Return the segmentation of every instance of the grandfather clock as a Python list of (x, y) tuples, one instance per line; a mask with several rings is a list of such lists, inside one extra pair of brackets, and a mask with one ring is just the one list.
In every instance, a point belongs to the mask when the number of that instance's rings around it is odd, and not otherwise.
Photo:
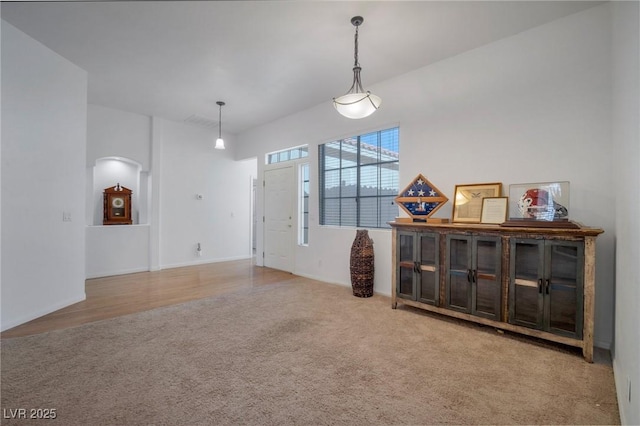
[(106, 188), (103, 193), (104, 212), (103, 221), (103, 225), (132, 224), (131, 205), (131, 198), (132, 190), (122, 186), (119, 183), (115, 186)]

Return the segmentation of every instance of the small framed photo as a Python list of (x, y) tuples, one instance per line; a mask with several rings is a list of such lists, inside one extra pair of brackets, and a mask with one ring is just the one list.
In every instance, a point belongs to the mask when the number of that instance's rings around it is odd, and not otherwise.
[(507, 220), (508, 206), (508, 197), (485, 197), (482, 201), (481, 219), (479, 223), (488, 224), (501, 224)]
[(473, 223), (480, 223), (483, 203), (482, 200), (488, 197), (501, 197), (502, 183), (483, 183), (477, 184), (456, 185), (455, 189), (453, 213), (452, 222)]
[(569, 218), (569, 181), (560, 181), (558, 182), (552, 182), (513, 184), (509, 186), (509, 218), (517, 220), (536, 221), (550, 222), (555, 221), (567, 221)]

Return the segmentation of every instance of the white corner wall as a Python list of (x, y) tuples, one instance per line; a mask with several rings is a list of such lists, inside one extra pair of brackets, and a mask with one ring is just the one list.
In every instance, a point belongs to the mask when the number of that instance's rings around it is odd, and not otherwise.
[[(5, 330), (78, 301), (84, 300), (85, 258), (84, 222), (85, 167), (87, 103), (87, 73), (4, 21), (2, 21), (1, 47), (2, 63), (2, 165), (1, 170), (2, 198), (1, 221), (3, 225), (1, 239), (2, 250), (1, 269), (2, 295), (1, 329)], [(63, 222), (63, 212), (68, 214), (70, 221)]]
[[(162, 149), (160, 199), (161, 224), (160, 261), (163, 268), (248, 258), (252, 256), (251, 238), (252, 218), (251, 213), (252, 181), (256, 173), (256, 160), (234, 161), (235, 140), (230, 136), (224, 135), (226, 150), (214, 150), (215, 130), (197, 127), (167, 120), (157, 119), (162, 130)], [(198, 242), (201, 248), (201, 256), (196, 251)], [(202, 195), (202, 199), (197, 199), (197, 195)]]
[[(614, 217), (609, 209), (600, 207), (613, 205), (611, 135), (610, 5), (602, 5), (546, 24), (367, 88), (383, 98), (382, 108), (372, 116), (361, 120), (347, 120), (333, 110), (329, 99), (323, 104), (240, 134), (237, 158), (258, 157), (258, 176), (262, 176), (264, 153), (308, 142), (311, 182), (309, 247), (297, 247), (295, 273), (349, 286), (349, 251), (356, 230), (318, 226), (317, 144), (400, 124), (400, 187), (421, 172), (452, 200), (455, 184), (478, 182), (502, 182), (506, 191), (514, 183), (566, 180), (571, 182), (570, 210), (572, 219), (606, 230), (597, 243), (597, 279), (595, 333), (596, 346), (610, 348), (613, 336), (614, 254)], [(370, 233), (375, 242), (375, 292), (391, 295), (391, 231), (375, 230)], [(450, 217), (452, 208), (449, 202), (435, 216)], [(258, 186), (258, 218), (262, 215), (262, 187)], [(262, 228), (258, 222), (258, 254), (262, 251)]]
[(639, 215), (640, 207), (639, 187), (640, 183), (640, 7), (638, 2), (615, 2), (612, 6), (613, 52), (612, 58), (613, 70), (613, 128), (614, 176), (616, 252), (615, 331), (613, 357), (613, 363), (620, 415), (622, 424), (640, 425), (640, 309), (640, 278), (637, 272), (640, 259), (640, 249), (638, 243), (640, 235)]

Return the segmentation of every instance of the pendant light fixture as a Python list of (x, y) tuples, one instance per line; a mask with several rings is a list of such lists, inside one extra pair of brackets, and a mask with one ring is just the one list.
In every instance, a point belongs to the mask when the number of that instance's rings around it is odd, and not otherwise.
[(351, 19), (351, 23), (356, 27), (355, 34), (355, 43), (354, 56), (355, 60), (353, 70), (354, 73), (352, 86), (347, 93), (339, 97), (333, 99), (334, 106), (339, 113), (347, 118), (358, 119), (366, 117), (370, 115), (378, 109), (381, 103), (381, 98), (363, 89), (360, 77), (361, 68), (358, 59), (358, 27), (363, 23), (364, 18), (360, 16), (356, 16)]
[(217, 101), (216, 104), (219, 105), (219, 136), (215, 144), (215, 149), (225, 149), (224, 142), (222, 138), (221, 131), (222, 124), (221, 119), (221, 112), (222, 108), (225, 104), (225, 102), (219, 101)]

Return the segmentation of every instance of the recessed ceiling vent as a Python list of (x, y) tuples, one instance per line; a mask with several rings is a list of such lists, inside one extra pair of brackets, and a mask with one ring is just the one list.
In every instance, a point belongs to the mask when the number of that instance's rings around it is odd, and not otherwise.
[(218, 122), (207, 118), (196, 115), (192, 115), (184, 120), (184, 123), (196, 126), (208, 128), (213, 128), (218, 126)]

